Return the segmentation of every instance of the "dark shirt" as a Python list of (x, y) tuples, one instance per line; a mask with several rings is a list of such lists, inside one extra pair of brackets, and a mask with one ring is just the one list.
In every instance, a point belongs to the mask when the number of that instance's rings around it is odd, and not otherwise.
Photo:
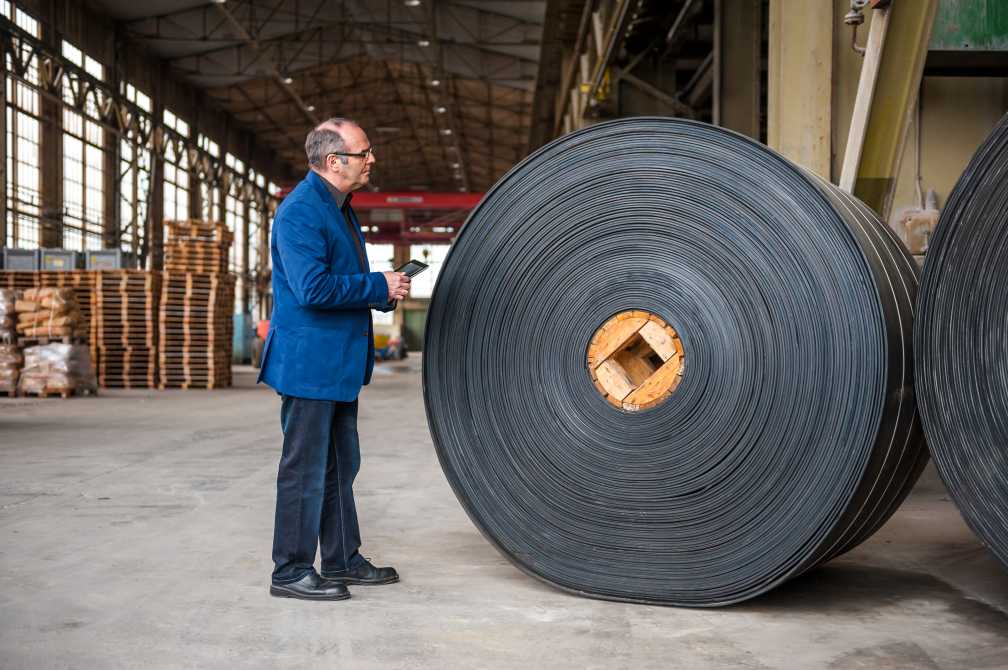
[(324, 177), (322, 180), (331, 195), (335, 201), (339, 209), (346, 215), (346, 210), (349, 206), (352, 198), (352, 193), (345, 193), (341, 191), (334, 186), (327, 180)]
[(366, 268), (365, 253), (355, 226), (350, 215), (350, 204), (352, 197), (352, 193), (345, 193), (341, 191), (334, 186), (324, 178), (322, 180), (343, 215), (345, 221), (349, 232), (355, 247), (362, 272)]

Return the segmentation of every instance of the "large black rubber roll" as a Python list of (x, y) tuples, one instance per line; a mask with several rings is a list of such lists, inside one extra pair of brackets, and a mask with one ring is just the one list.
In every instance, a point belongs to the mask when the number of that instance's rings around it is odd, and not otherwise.
[(973, 157), (945, 205), (930, 243), (923, 273), (915, 334), (917, 385), (922, 422), (938, 471), (967, 523), (1004, 564), (1008, 567), (1008, 282), (1008, 118), (1007, 114)]
[[(604, 123), (561, 137), (518, 164), (488, 192), (459, 233), (437, 281), (427, 320), (423, 378), (428, 421), (441, 464), (459, 500), (480, 532), (521, 570), (565, 590), (606, 599), (692, 606), (717, 606), (749, 599), (855, 546), (878, 528), (903, 500), (926, 461), (913, 394), (911, 337), (917, 283), (915, 265), (897, 238), (864, 205), (745, 136), (701, 123), (662, 118), (635, 118)], [(587, 356), (613, 315), (644, 316), (681, 339), (681, 374), (671, 396), (638, 411), (628, 411), (598, 391)], [(635, 337), (621, 354), (627, 379), (633, 365), (667, 365)]]

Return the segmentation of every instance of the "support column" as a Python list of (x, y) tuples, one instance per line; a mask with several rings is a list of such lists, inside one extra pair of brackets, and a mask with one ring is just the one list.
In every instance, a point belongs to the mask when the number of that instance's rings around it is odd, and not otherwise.
[[(40, 181), (41, 219), (39, 223), (38, 246), (42, 248), (57, 249), (62, 246), (62, 222), (64, 222), (64, 189), (62, 189), (62, 164), (64, 160), (62, 149), (62, 104), (46, 96), (41, 96), (41, 144), (39, 152), (41, 177)], [(58, 45), (59, 39), (54, 34), (53, 38)]]
[(160, 82), (157, 82), (152, 93), (152, 113), (153, 137), (151, 152), (150, 204), (145, 222), (144, 237), (150, 260), (149, 265), (151, 270), (159, 271), (163, 269), (164, 251), (164, 160), (162, 146), (159, 142), (163, 141), (163, 106)]
[(242, 250), (241, 275), (241, 310), (243, 314), (251, 314), (251, 294), (250, 279), (251, 275), (250, 268), (249, 250), (250, 228), (250, 206), (248, 197), (243, 197), (242, 201), (243, 215), (241, 229), (240, 233), (236, 231), (240, 236), (240, 242)]
[[(204, 201), (202, 193), (202, 182), (199, 176), (198, 170), (190, 167), (189, 174), (190, 187), (189, 192), (189, 210), (191, 219), (203, 219)], [(209, 219), (209, 215), (205, 218)]]
[(153, 152), (151, 168), (151, 183), (150, 204), (145, 223), (144, 237), (147, 253), (150, 259), (149, 266), (152, 270), (163, 270), (164, 247), (164, 160), (157, 152)]
[(720, 125), (759, 140), (762, 84), (761, 69), (762, 55), (762, 0), (717, 0), (716, 33), (719, 38), (719, 45), (715, 45), (717, 78), (715, 96)]
[(7, 225), (7, 183), (10, 176), (7, 170), (7, 162), (6, 157), (9, 156), (7, 144), (7, 99), (6, 95), (7, 87), (6, 82), (7, 76), (5, 72), (0, 77), (0, 155), (5, 156), (4, 160), (0, 161), (0, 247), (7, 246), (8, 230)]
[[(103, 216), (103, 248), (108, 249), (119, 248), (121, 239), (121, 196), (122, 182), (120, 176), (121, 150), (121, 135), (106, 128), (103, 132), (103, 171), (105, 175), (105, 196)], [(121, 91), (120, 83), (122, 79), (120, 54), (124, 46), (121, 25), (116, 25), (115, 30), (112, 62), (107, 71), (110, 73), (109, 83), (113, 91), (117, 93)]]
[(866, 55), (854, 109), (854, 116), (849, 132), (840, 184), (876, 211), (884, 221), (888, 219), (908, 128), (914, 114), (938, 0), (921, 0), (915, 3), (893, 2), (890, 8), (874, 10)]
[[(409, 244), (395, 244), (393, 250), (393, 269), (400, 267), (408, 262), (411, 258), (411, 248)], [(404, 325), (405, 320), (404, 313), (405, 308), (403, 303), (407, 302), (404, 300), (394, 312), (393, 317), (393, 324), (402, 328)]]
[[(106, 129), (103, 133), (104, 137), (103, 170), (106, 176), (105, 185), (105, 198), (103, 216), (103, 248), (108, 249), (119, 248), (121, 236), (121, 219), (120, 214), (121, 202), (121, 180), (119, 176), (120, 164), (120, 135)], [(118, 91), (118, 80), (114, 84)]]
[(769, 146), (792, 160), (830, 181), (831, 175), (831, 101), (833, 36), (835, 18), (832, 0), (804, 0), (798, 3), (787, 0), (770, 0), (769, 11), (768, 100), (768, 123), (767, 138)]
[[(200, 171), (195, 161), (191, 160), (196, 152), (189, 152), (188, 158), (189, 190), (189, 218), (198, 220), (204, 218), (203, 212), (205, 204), (208, 210), (210, 201), (204, 202), (202, 187), (203, 182), (200, 177)], [(197, 111), (197, 118), (194, 124), (190, 125), (190, 139), (194, 144), (198, 142), (199, 133), (197, 129), (199, 128), (199, 114)], [(211, 218), (208, 211), (206, 219)], [(212, 195), (208, 194), (208, 198), (212, 199)]]
[[(261, 223), (259, 231), (259, 250), (257, 262), (256, 285), (258, 287), (257, 304), (258, 319), (269, 319), (272, 307), (269, 303), (270, 289), (269, 273), (270, 269), (270, 230), (275, 210), (272, 205), (264, 204), (261, 214)], [(269, 202), (264, 199), (264, 203)]]

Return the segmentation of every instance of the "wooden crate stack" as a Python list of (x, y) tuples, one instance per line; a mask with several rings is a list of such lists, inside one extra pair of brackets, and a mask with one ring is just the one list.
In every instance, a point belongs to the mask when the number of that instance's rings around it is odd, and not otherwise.
[(95, 358), (99, 385), (109, 388), (155, 388), (159, 385), (158, 369), (158, 327), (157, 320), (160, 303), (161, 274), (139, 270), (107, 270), (95, 272), (92, 312), (92, 341), (97, 354)]
[(159, 311), (159, 388), (218, 388), (231, 386), (231, 366), (235, 276), (226, 272), (232, 235), (222, 224), (198, 221), (166, 222), (168, 236)]
[(164, 256), (164, 270), (170, 272), (224, 274), (228, 272), (229, 255), (230, 247), (233, 241), (233, 235), (223, 223), (192, 220), (183, 221), (165, 221), (165, 228), (167, 235)]

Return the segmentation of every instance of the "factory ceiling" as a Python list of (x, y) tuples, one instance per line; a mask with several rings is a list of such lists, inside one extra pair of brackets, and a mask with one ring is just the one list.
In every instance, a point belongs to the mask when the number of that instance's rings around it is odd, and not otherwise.
[(248, 127), (299, 175), (304, 169), (303, 137), (309, 128), (329, 116), (347, 116), (358, 120), (368, 133), (379, 159), (372, 182), (382, 190), (483, 191), (527, 153), (532, 103), (538, 69), (546, 1), (523, 0), (229, 0), (225, 2), (168, 0), (89, 0), (93, 8), (122, 23), (129, 38), (143, 44), (167, 63), (176, 75), (205, 91), (209, 98)]

